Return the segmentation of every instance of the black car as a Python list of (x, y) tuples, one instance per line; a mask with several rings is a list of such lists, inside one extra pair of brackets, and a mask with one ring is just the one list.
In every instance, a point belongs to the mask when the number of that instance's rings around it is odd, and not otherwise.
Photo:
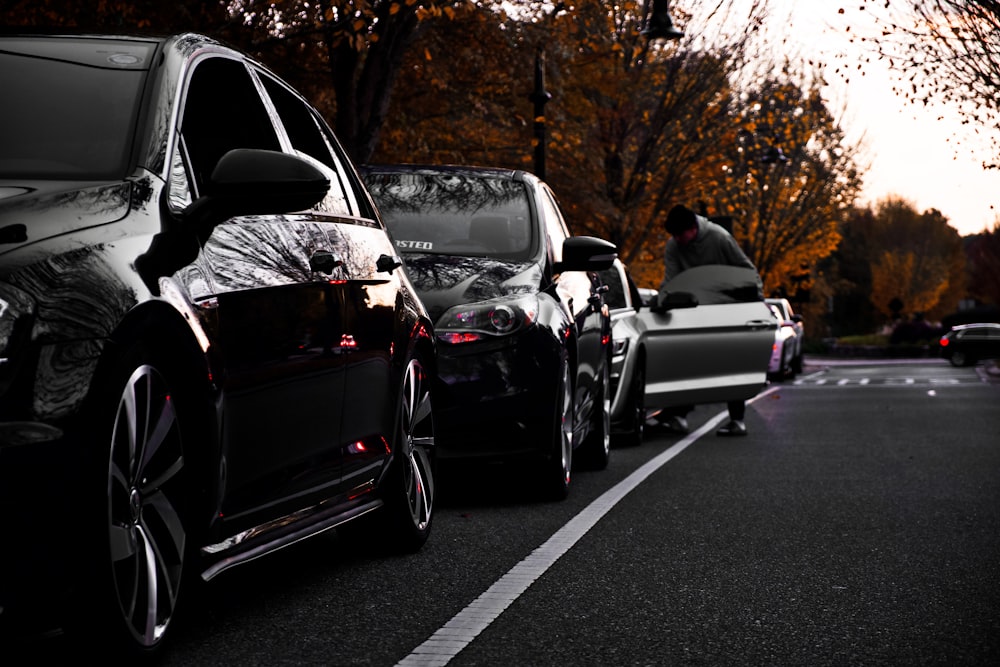
[(436, 360), (434, 331), (363, 184), (320, 115), (300, 95), (255, 61), (206, 37), (187, 34), (162, 39), (84, 36), (0, 36), (0, 337), (0, 622), (6, 629), (47, 618), (75, 636), (142, 655), (154, 652), (168, 635), (187, 585), (359, 517), (370, 518), (372, 535), (403, 551), (419, 549), (430, 531), (434, 496), (431, 394)]
[(1000, 359), (1000, 323), (974, 323), (955, 326), (939, 339), (939, 348), (943, 357), (949, 360), (952, 365), (958, 367), (972, 365), (981, 360), (992, 359)]
[(586, 465), (601, 469), (608, 463), (611, 335), (609, 311), (602, 298), (603, 287), (596, 271), (610, 267), (617, 253), (613, 244), (592, 237), (570, 236), (554, 194), (544, 182), (528, 172), (480, 167), (396, 165), (363, 167), (362, 174), (404, 259), (409, 276), (436, 325), (441, 391), (436, 395), (437, 441), (440, 457), (540, 457), (546, 488), (557, 498), (567, 494), (575, 448)]

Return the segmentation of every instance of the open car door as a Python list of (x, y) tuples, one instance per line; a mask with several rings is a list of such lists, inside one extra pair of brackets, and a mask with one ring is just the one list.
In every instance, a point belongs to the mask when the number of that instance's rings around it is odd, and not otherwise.
[(639, 340), (646, 350), (646, 405), (651, 408), (745, 400), (757, 394), (767, 383), (766, 374), (778, 323), (763, 299), (758, 275), (752, 269), (722, 265), (707, 265), (686, 270), (668, 283), (669, 298), (664, 311), (644, 305), (639, 314), (643, 329)]

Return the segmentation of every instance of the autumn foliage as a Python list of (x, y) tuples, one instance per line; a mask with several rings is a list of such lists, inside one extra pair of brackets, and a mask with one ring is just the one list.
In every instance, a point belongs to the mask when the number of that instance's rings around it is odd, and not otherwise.
[[(760, 270), (767, 292), (796, 298), (813, 336), (828, 330), (826, 303), (862, 285), (873, 312), (886, 316), (887, 301), (898, 297), (910, 309), (941, 315), (965, 295), (965, 271), (957, 236), (938, 212), (917, 213), (904, 202), (887, 201), (865, 218), (854, 209), (864, 171), (823, 93), (823, 78), (805, 62), (766, 49), (763, 37), (768, 25), (766, 0), (670, 3), (676, 22), (693, 27), (683, 40), (652, 43), (644, 34), (644, 0), (580, 0), (572, 5), (518, 0), (297, 0), (122, 1), (12, 0), (1, 17), (7, 25), (47, 26), (110, 32), (160, 33), (189, 30), (206, 33), (254, 54), (299, 89), (324, 113), (351, 155), (359, 162), (474, 163), (540, 171), (557, 193), (574, 233), (601, 236), (615, 243), (640, 286), (656, 286), (662, 277), (663, 215), (679, 202), (725, 223)], [(994, 246), (982, 242), (980, 280), (984, 286), (996, 275)], [(537, 90), (536, 67), (542, 74), (544, 91)]]

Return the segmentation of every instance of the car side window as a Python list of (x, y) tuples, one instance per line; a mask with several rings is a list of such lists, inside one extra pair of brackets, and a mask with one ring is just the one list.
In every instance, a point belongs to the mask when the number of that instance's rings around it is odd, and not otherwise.
[(600, 271), (601, 280), (608, 288), (604, 295), (604, 301), (612, 309), (623, 309), (629, 307), (626, 297), (625, 289), (618, 270), (617, 266), (612, 266), (611, 268)]
[(205, 185), (219, 160), (228, 151), (238, 148), (250, 148), (281, 151), (280, 142), (267, 110), (245, 65), (240, 61), (219, 57), (212, 57), (197, 64), (190, 78), (181, 124), (182, 146), (189, 164), (196, 195), (203, 194)]
[(273, 103), (293, 149), (301, 156), (312, 158), (325, 167), (324, 171), (331, 181), (330, 191), (326, 198), (315, 207), (330, 214), (351, 215), (358, 210), (358, 203), (354, 197), (343, 163), (338, 157), (335, 149), (324, 131), (320, 120), (312, 109), (290, 90), (279, 82), (263, 73), (259, 74), (267, 94)]
[(542, 215), (545, 227), (545, 233), (549, 240), (549, 245), (552, 261), (559, 262), (562, 258), (562, 243), (568, 236), (568, 230), (552, 194), (544, 185), (541, 189), (541, 203), (543, 210)]

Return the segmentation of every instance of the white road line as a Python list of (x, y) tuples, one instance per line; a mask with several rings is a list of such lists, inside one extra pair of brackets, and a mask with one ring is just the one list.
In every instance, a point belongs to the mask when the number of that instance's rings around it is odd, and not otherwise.
[[(728, 416), (727, 412), (722, 412), (639, 468), (595, 500), (528, 556), (498, 580), (486, 591), (398, 663), (396, 667), (442, 667), (467, 646), (537, 579), (547, 570), (623, 498), (647, 478)], [(746, 402), (751, 403), (778, 390), (773, 387)]]

